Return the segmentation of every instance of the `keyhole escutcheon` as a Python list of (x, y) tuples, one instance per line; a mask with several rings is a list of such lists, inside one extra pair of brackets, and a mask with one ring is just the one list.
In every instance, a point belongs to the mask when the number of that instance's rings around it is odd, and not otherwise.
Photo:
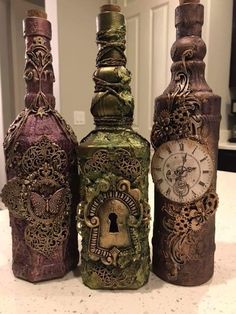
[(110, 213), (108, 217), (110, 221), (110, 225), (109, 230), (110, 233), (115, 233), (119, 232), (117, 221), (118, 216), (114, 213)]

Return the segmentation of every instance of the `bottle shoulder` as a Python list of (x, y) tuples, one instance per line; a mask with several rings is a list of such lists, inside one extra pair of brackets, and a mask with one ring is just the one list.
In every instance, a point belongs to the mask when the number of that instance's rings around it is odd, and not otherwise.
[(99, 130), (95, 130), (91, 131), (88, 135), (81, 140), (79, 147), (95, 147), (93, 146), (102, 147), (112, 148), (117, 147), (127, 147), (132, 146), (133, 148), (137, 148), (144, 147), (149, 148), (150, 144), (149, 143), (146, 139), (136, 132), (134, 130), (130, 129), (116, 128), (118, 129), (111, 130), (107, 130), (103, 129)]
[(34, 113), (27, 109), (24, 109), (16, 118), (10, 126), (4, 140), (4, 148), (8, 149), (10, 145), (15, 143), (16, 141), (20, 143), (25, 147), (29, 147), (39, 140), (41, 137), (45, 136), (49, 138), (52, 142), (68, 148), (73, 146), (77, 146), (78, 144), (74, 133), (70, 127), (60, 115), (59, 113), (54, 110), (49, 112), (46, 114), (41, 116)]

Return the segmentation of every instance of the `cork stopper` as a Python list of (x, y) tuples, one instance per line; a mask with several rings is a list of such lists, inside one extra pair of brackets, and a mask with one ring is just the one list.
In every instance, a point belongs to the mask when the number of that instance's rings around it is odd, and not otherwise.
[(121, 10), (119, 5), (111, 4), (108, 4), (104, 5), (100, 8), (101, 12), (101, 13), (106, 12), (120, 12)]
[(196, 4), (200, 3), (200, 0), (179, 0), (180, 5), (189, 4)]
[(45, 11), (41, 10), (36, 10), (32, 9), (34, 10), (28, 10), (27, 13), (27, 17), (37, 17), (47, 19), (47, 15)]

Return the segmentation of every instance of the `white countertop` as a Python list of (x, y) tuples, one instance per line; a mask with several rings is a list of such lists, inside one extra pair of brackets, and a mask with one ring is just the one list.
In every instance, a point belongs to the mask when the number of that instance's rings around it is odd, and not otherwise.
[(219, 144), (218, 148), (222, 150), (236, 150), (236, 143), (231, 143), (228, 141), (226, 142), (219, 142)]
[(229, 130), (220, 130), (220, 136), (218, 148), (224, 150), (236, 150), (236, 143), (232, 143), (227, 140), (229, 139), (231, 135)]
[(236, 150), (236, 143), (232, 143), (228, 141), (222, 142), (224, 141), (220, 142), (219, 141), (219, 145), (218, 148), (222, 150)]
[[(196, 314), (205, 313), (210, 314), (215, 313), (236, 314), (236, 224), (236, 189), (236, 173), (218, 171), (218, 191), (220, 199), (220, 205), (217, 213), (216, 232), (215, 274), (211, 281), (199, 287), (184, 287), (176, 286), (166, 283), (151, 273), (149, 284), (136, 291), (94, 291), (84, 286), (78, 272), (71, 272), (62, 279), (45, 282), (37, 284), (33, 284), (14, 278), (11, 269), (11, 237), (7, 210), (0, 210), (0, 314), (42, 313), (49, 314), (69, 313), (90, 314), (170, 314)], [(153, 184), (150, 184), (150, 202), (153, 210)]]

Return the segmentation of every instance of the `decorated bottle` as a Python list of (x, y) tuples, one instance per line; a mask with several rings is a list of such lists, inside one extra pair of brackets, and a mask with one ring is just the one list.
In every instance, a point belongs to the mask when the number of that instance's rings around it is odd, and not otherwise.
[(54, 77), (50, 44), (51, 36), (51, 24), (46, 18), (46, 13), (39, 11), (29, 11), (27, 17), (24, 21), (24, 33), (26, 49), (26, 60), (24, 74), (26, 85), (25, 108), (11, 125), (5, 138), (4, 146), (6, 161), (7, 182), (2, 191), (2, 199), (9, 210), (12, 235), (13, 272), (15, 276), (31, 282), (36, 282), (61, 277), (77, 265), (79, 256), (78, 251), (76, 223), (75, 217), (77, 205), (79, 200), (77, 190), (78, 183), (77, 156), (78, 145), (74, 133), (55, 109), (55, 99), (53, 95), (53, 87)]
[(180, 0), (180, 4), (176, 9), (175, 15), (176, 35), (176, 40), (171, 49), (171, 55), (173, 62), (171, 69), (172, 77), (169, 85), (162, 95), (156, 98), (155, 103), (154, 123), (151, 136), (151, 140), (155, 151), (152, 161), (151, 168), (153, 180), (155, 184), (155, 208), (153, 240), (153, 271), (161, 278), (173, 284), (189, 286), (199, 285), (207, 281), (212, 277), (214, 268), (215, 235), (215, 214), (218, 204), (218, 198), (216, 192), (216, 177), (220, 116), (220, 97), (213, 94), (206, 82), (204, 76), (205, 66), (203, 59), (206, 53), (206, 47), (201, 37), (204, 14), (204, 9), (199, 0)]
[(81, 172), (81, 186), (80, 190), (82, 202), (80, 204), (78, 214), (78, 228), (82, 236), (81, 271), (84, 284), (91, 288), (98, 289), (137, 289), (147, 282), (149, 275), (150, 262), (148, 236), (149, 229), (150, 211), (148, 203), (148, 173), (150, 149), (149, 143), (132, 129), (134, 105), (130, 87), (131, 73), (126, 69), (125, 44), (126, 27), (124, 17), (120, 12), (119, 6), (113, 5), (104, 5), (97, 19), (97, 43), (99, 48), (96, 61), (97, 69), (94, 74), (95, 92), (91, 107), (91, 112), (94, 117), (95, 129), (80, 142), (79, 149), (79, 161)]

